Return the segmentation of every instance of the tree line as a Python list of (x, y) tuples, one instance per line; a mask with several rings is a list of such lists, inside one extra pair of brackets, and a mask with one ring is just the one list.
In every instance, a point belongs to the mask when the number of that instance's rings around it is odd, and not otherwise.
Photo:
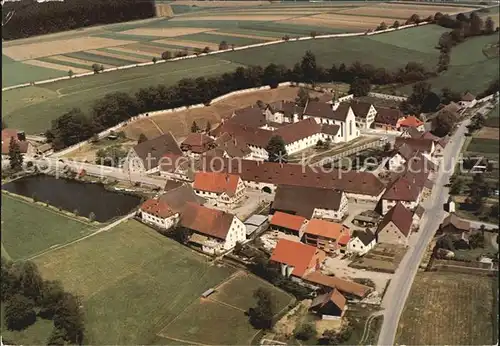
[(34, 262), (11, 262), (1, 257), (1, 300), (4, 307), (4, 319), (6, 328), (10, 330), (19, 331), (24, 329), (35, 323), (38, 318), (53, 320), (54, 327), (47, 342), (48, 345), (82, 344), (84, 335), (84, 326), (83, 313), (80, 307), (81, 303), (78, 297), (65, 291), (59, 281), (53, 281), (43, 280)]
[(443, 33), (440, 37), (436, 48), (440, 49), (440, 54), (437, 68), (437, 72), (441, 72), (447, 70), (451, 61), (450, 54), (452, 48), (462, 42), (469, 37), (484, 35), (491, 35), (498, 31), (498, 27), (495, 26), (495, 23), (491, 17), (489, 17), (484, 21), (474, 10), (468, 17), (462, 13), (457, 14), (454, 19), (448, 15), (444, 15), (440, 12), (437, 12), (434, 17), (434, 23), (443, 27), (452, 29), (452, 31)]
[(214, 98), (233, 91), (266, 85), (276, 88), (279, 83), (288, 81), (313, 83), (337, 81), (351, 84), (354, 80), (365, 80), (371, 84), (411, 83), (423, 80), (436, 75), (435, 72), (429, 71), (421, 64), (416, 62), (408, 62), (405, 67), (392, 71), (382, 67), (378, 68), (370, 64), (364, 64), (357, 61), (348, 66), (343, 63), (326, 68), (317, 64), (315, 55), (308, 50), (303, 58), (291, 68), (271, 63), (264, 68), (260, 66), (238, 67), (235, 71), (212, 77), (184, 78), (174, 85), (168, 86), (163, 84), (140, 89), (133, 95), (121, 92), (111, 93), (96, 101), (91, 108), (89, 114), (85, 114), (81, 109), (75, 108), (70, 110), (54, 120), (46, 134), (47, 138), (51, 141), (55, 150), (59, 150), (90, 138), (95, 134), (141, 113), (202, 103), (207, 104)]
[(23, 0), (19, 1), (5, 2), (2, 7), (3, 13), (15, 12), (7, 24), (2, 27), (2, 39), (10, 40), (76, 29), (93, 25), (114, 23), (155, 17), (155, 7), (154, 0), (73, 0), (38, 2), (31, 0)]

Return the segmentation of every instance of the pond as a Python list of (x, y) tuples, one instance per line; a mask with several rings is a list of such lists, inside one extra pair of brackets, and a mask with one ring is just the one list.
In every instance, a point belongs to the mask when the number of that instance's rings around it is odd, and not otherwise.
[(84, 183), (73, 180), (60, 178), (44, 175), (38, 175), (19, 179), (3, 185), (2, 188), (6, 191), (31, 198), (35, 197), (39, 201), (46, 202), (55, 207), (60, 208), (72, 212), (77, 210), (79, 215), (88, 217), (90, 213), (95, 213), (95, 221), (105, 222), (115, 217), (125, 215), (135, 208), (141, 201), (140, 197), (108, 191), (101, 184)]

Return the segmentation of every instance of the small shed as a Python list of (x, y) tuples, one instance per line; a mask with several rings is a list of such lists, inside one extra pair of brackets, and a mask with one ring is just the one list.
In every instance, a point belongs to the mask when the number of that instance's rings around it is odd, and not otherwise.
[(211, 295), (211, 294), (215, 292), (215, 289), (213, 288), (208, 289), (207, 291), (203, 292), (201, 296), (204, 298), (206, 298)]
[(260, 229), (265, 225), (268, 220), (268, 217), (263, 215), (256, 214), (254, 215), (253, 215), (244, 222), (246, 229), (246, 233), (247, 237), (254, 233), (259, 229)]

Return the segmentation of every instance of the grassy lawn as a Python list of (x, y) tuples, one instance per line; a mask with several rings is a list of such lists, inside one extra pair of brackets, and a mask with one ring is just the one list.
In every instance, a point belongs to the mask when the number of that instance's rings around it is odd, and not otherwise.
[[(86, 320), (86, 344), (150, 344), (169, 340), (163, 335), (157, 335), (160, 331), (170, 337), (187, 338), (199, 331), (199, 337), (203, 337), (204, 343), (242, 343), (256, 332), (249, 326), (247, 318), (242, 311), (217, 302), (210, 303), (211, 310), (198, 307), (202, 302), (200, 296), (204, 291), (225, 281), (235, 270), (229, 267), (210, 264), (207, 258), (161, 235), (137, 221), (129, 220), (110, 230), (37, 258), (36, 261), (44, 278), (61, 280), (66, 289), (82, 296)], [(197, 315), (188, 314), (190, 310), (201, 312)], [(247, 283), (256, 287), (255, 278)], [(231, 328), (220, 328), (221, 318), (225, 326)], [(187, 343), (173, 340), (171, 344)], [(240, 295), (240, 292), (234, 291), (231, 295)], [(245, 300), (252, 301), (252, 297), (246, 296)], [(188, 323), (178, 323), (184, 320)]]
[(68, 217), (41, 205), (26, 201), (25, 200), (2, 193), (2, 244), (9, 257), (14, 260), (24, 259), (45, 251), (54, 246), (64, 244), (91, 233), (94, 229), (93, 226), (81, 221)]
[(43, 80), (65, 76), (67, 75), (67, 71), (63, 71), (47, 68), (25, 64), (19, 61), (14, 60), (5, 55), (2, 55), (2, 87), (27, 83), (32, 81)]
[(11, 342), (10, 344), (14, 344), (23, 345), (46, 345), (49, 337), (53, 328), (53, 320), (46, 320), (38, 317), (36, 322), (32, 325), (25, 329), (21, 331), (15, 331), (7, 330), (4, 324), (4, 308), (2, 303), (1, 308), (1, 328), (3, 340), (4, 344)]
[(417, 275), (399, 323), (396, 339), (397, 344), (415, 345), (420, 344), (477, 345), (496, 344), (497, 315), (495, 310), (497, 286), (497, 279), (495, 278), (456, 273), (436, 272), (417, 273)]

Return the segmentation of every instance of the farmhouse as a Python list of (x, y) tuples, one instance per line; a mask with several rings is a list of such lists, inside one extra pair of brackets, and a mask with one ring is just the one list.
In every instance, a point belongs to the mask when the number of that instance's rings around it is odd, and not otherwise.
[(362, 102), (355, 100), (350, 103), (350, 105), (355, 116), (356, 124), (359, 129), (369, 129), (375, 121), (375, 117), (377, 113), (376, 108), (371, 104), (367, 102)]
[(346, 298), (336, 289), (332, 289), (330, 292), (320, 295), (313, 299), (310, 309), (314, 312), (322, 317), (322, 319), (340, 319), (344, 314), (347, 309), (346, 302)]
[[(188, 203), (193, 203), (202, 205), (205, 201), (204, 199), (196, 195), (193, 190), (191, 186), (186, 183), (184, 183), (179, 186), (177, 184), (168, 190), (164, 193), (158, 197), (159, 200), (167, 204), (169, 208), (177, 213), (182, 214), (185, 208)], [(169, 183), (167, 181), (167, 186)]]
[(232, 117), (224, 122), (242, 125), (247, 127), (258, 128), (266, 125), (266, 117), (263, 110), (254, 105), (240, 109), (233, 112)]
[(381, 199), (382, 215), (384, 215), (394, 206), (399, 203), (403, 204), (407, 208), (412, 210), (416, 208), (421, 199), (422, 186), (420, 186), (416, 183), (416, 179), (412, 179), (407, 175), (402, 175), (394, 181), (387, 189)]
[(337, 103), (333, 105), (317, 101), (313, 101), (309, 100), (304, 108), (303, 117), (305, 119), (313, 118), (318, 124), (338, 125), (340, 130), (337, 134), (338, 142), (347, 142), (359, 137), (359, 131), (356, 125), (356, 121), (354, 113), (350, 105), (346, 103)]
[(407, 240), (411, 232), (411, 228), (413, 220), (413, 214), (400, 203), (397, 203), (394, 207), (391, 208), (383, 218), (377, 229), (376, 234), (379, 243), (402, 244), (407, 244)]
[(197, 157), (202, 154), (215, 147), (214, 140), (207, 135), (199, 133), (191, 133), (181, 144), (181, 150), (186, 153), (190, 156)]
[(415, 155), (415, 150), (405, 143), (396, 148), (393, 153), (389, 160), (387, 162), (387, 168), (392, 171), (396, 171), (406, 163), (407, 163), (409, 159)]
[(414, 116), (409, 116), (407, 117), (399, 120), (397, 126), (401, 132), (402, 131), (411, 128), (415, 129), (419, 131), (424, 131), (424, 122)]
[(234, 215), (218, 210), (212, 209), (190, 202), (186, 204), (181, 217), (179, 225), (191, 233), (189, 237), (189, 242), (200, 247), (202, 251), (211, 254), (219, 254), (234, 248), (237, 242), (243, 242), (246, 238), (246, 230), (244, 224)]
[(237, 203), (244, 196), (245, 186), (239, 175), (233, 174), (209, 172), (199, 172), (195, 174), (193, 185), (193, 188), (196, 194), (209, 200), (210, 200), (216, 204), (221, 204), (227, 206), (231, 206)]
[(209, 158), (202, 158), (211, 161), (202, 165), (205, 170), (230, 173), (237, 172), (245, 182), (248, 188), (257, 189), (271, 193), (276, 190), (278, 185), (284, 185), (334, 189), (344, 192), (347, 198), (357, 202), (377, 202), (380, 198), (385, 189), (385, 185), (372, 173), (355, 171), (341, 172), (336, 169), (331, 169), (331, 172), (318, 171), (313, 167), (306, 166), (295, 164), (285, 164), (247, 160), (212, 160)]
[(153, 173), (158, 171), (161, 162), (161, 158), (167, 154), (182, 155), (182, 152), (177, 143), (173, 135), (169, 132), (153, 139), (142, 142), (130, 149), (126, 158), (124, 166), (131, 172), (140, 173)]
[(164, 201), (157, 199), (147, 199), (141, 206), (139, 210), (142, 222), (153, 225), (162, 229), (167, 230), (176, 224), (179, 219), (179, 213), (172, 210), (168, 204)]
[(340, 247), (337, 241), (350, 232), (349, 228), (341, 224), (317, 219), (311, 219), (304, 228), (302, 239), (302, 241), (306, 244), (314, 246), (330, 254), (336, 252)]
[(26, 140), (26, 137), (24, 132), (13, 129), (2, 129), (2, 158), (8, 158), (9, 152), (9, 147), (12, 140), (19, 145), (19, 147), (21, 154), (31, 156), (29, 155), (34, 155), (36, 150), (32, 144)]
[(308, 219), (317, 218), (331, 220), (342, 220), (346, 214), (348, 209), (347, 197), (344, 193), (338, 190), (311, 187), (279, 185), (276, 191), (275, 197), (271, 207), (271, 214), (277, 211), (279, 211), (302, 216)]
[(369, 231), (359, 231), (357, 230), (352, 233), (351, 238), (347, 246), (347, 253), (355, 253), (359, 255), (364, 255), (376, 245), (376, 238), (374, 234)]
[(400, 120), (404, 119), (404, 115), (399, 109), (395, 109), (382, 107), (376, 107), (376, 111), (377, 111), (374, 122), (376, 128), (382, 129), (388, 131), (399, 131), (398, 124)]
[(304, 226), (307, 224), (308, 220), (301, 216), (293, 215), (281, 212), (277, 212), (271, 217), (270, 224), (270, 230), (277, 232), (281, 232), (285, 234), (295, 236), (299, 241), (302, 237), (303, 231)]
[(319, 269), (326, 257), (325, 252), (313, 246), (285, 239), (280, 239), (277, 244), (272, 253), (270, 260), (272, 263), (276, 263), (280, 265), (281, 274), (286, 277), (290, 277), (293, 281), (301, 281), (300, 278), (304, 277), (313, 272)]
[(241, 139), (236, 138), (227, 133), (224, 133), (215, 140), (216, 148), (223, 151), (223, 157), (228, 157), (233, 158), (235, 157), (245, 159), (252, 159), (252, 152), (246, 143)]

